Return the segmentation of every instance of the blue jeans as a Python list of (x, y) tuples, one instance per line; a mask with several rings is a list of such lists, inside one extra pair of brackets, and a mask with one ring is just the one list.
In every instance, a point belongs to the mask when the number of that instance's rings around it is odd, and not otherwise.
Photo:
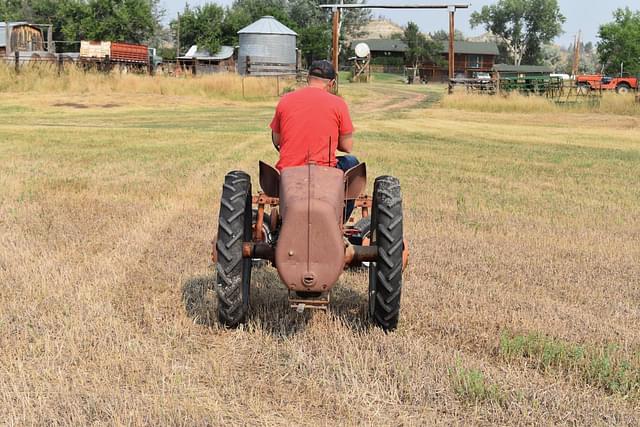
[[(337, 156), (337, 166), (335, 166), (345, 172), (359, 164), (358, 159), (354, 156), (348, 155), (343, 156)], [(344, 212), (344, 221), (346, 222), (350, 217), (354, 209), (355, 205), (355, 200), (349, 200), (346, 204)]]

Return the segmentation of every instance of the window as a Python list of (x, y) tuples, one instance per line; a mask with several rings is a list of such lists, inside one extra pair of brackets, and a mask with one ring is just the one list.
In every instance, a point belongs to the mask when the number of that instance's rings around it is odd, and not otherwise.
[(468, 55), (467, 58), (468, 68), (482, 68), (483, 58), (481, 55)]

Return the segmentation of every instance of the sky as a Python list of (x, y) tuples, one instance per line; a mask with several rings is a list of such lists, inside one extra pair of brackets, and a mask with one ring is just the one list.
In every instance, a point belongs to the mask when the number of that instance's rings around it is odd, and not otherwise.
[[(615, 9), (627, 6), (635, 10), (640, 9), (639, 0), (559, 0), (561, 11), (567, 20), (564, 26), (565, 33), (556, 39), (556, 43), (566, 46), (572, 43), (576, 34), (581, 30), (584, 42), (590, 41), (596, 43), (599, 26), (612, 20), (612, 14)], [(405, 25), (409, 20), (417, 23), (423, 32), (431, 32), (441, 29), (448, 29), (448, 19), (446, 10), (391, 10), (373, 9), (373, 17), (381, 16), (392, 20), (401, 25)], [(495, 1), (481, 0), (456, 0), (455, 3), (471, 3), (471, 7), (467, 9), (460, 9), (456, 14), (456, 26), (467, 36), (474, 36), (484, 34), (484, 29), (479, 27), (472, 30), (469, 25), (469, 19), (472, 12), (481, 10), (482, 6), (495, 3)], [(166, 20), (170, 21), (184, 8), (185, 0), (162, 0), (167, 12)], [(441, 0), (384, 0), (385, 4), (391, 2), (400, 4), (421, 3), (430, 3), (437, 4), (445, 2)], [(231, 4), (233, 0), (188, 0), (191, 7), (207, 3), (216, 3), (226, 6)], [(368, 0), (369, 4), (381, 3), (381, 0)]]

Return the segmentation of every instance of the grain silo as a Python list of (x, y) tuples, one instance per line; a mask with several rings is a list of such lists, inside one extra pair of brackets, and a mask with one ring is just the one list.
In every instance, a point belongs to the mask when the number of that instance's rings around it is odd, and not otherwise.
[(296, 47), (296, 33), (271, 16), (265, 16), (239, 31), (238, 72), (243, 75), (278, 75), (295, 73), (297, 56)]

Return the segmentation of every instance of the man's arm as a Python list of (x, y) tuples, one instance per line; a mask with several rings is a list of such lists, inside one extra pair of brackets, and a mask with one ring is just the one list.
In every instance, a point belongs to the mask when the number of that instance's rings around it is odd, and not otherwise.
[(345, 153), (351, 153), (353, 149), (353, 135), (354, 129), (349, 112), (348, 108), (345, 102), (341, 100), (341, 104), (339, 122), (339, 133), (338, 150)]
[(351, 153), (351, 152), (353, 148), (353, 137), (352, 133), (349, 133), (344, 135), (340, 135), (339, 140), (338, 147), (337, 147), (339, 151), (346, 153)]
[(276, 133), (275, 131), (272, 131), (272, 142), (274, 146), (277, 151), (280, 151), (280, 143), (281, 137), (280, 133)]

